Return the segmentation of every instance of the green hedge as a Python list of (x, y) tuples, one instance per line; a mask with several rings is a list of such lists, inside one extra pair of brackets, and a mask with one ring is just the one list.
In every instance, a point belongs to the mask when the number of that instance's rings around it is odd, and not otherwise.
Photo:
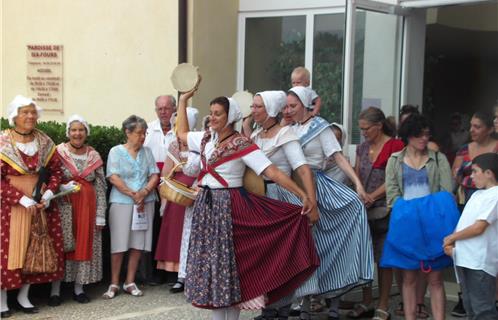
[[(87, 139), (87, 144), (95, 148), (100, 154), (104, 161), (106, 162), (109, 151), (113, 146), (124, 143), (125, 139), (123, 132), (119, 128), (111, 126), (98, 126), (90, 125), (91, 134)], [(65, 131), (66, 129), (66, 124), (53, 121), (48, 121), (44, 122), (38, 122), (37, 128), (45, 133), (57, 144), (68, 141)], [(2, 130), (10, 127), (7, 119), (1, 117), (0, 122)]]

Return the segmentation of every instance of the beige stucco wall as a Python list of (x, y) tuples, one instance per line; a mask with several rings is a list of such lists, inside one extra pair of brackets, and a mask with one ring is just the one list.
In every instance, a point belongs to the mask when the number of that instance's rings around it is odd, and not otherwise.
[(199, 109), (202, 116), (209, 114), (209, 101), (218, 96), (232, 95), (236, 89), (237, 45), (237, 29), (238, 1), (230, 0), (212, 0), (208, 1), (190, 0), (188, 4), (189, 19), (188, 30), (188, 61), (199, 67), (199, 71), (202, 76), (202, 82), (192, 102)]
[(2, 0), (2, 79), (1, 87), (2, 115), (5, 116), (8, 103), (18, 93), (27, 94), (26, 75), (27, 66), (26, 57), (26, 44), (59, 44), (64, 46), (63, 77), (64, 115), (54, 111), (44, 113), (42, 120), (52, 120), (63, 121), (72, 113), (79, 113), (88, 119), (92, 124), (119, 125), (128, 116), (134, 113), (143, 117), (148, 121), (155, 118), (153, 101), (158, 94), (174, 93), (169, 78), (178, 61), (178, 0)]

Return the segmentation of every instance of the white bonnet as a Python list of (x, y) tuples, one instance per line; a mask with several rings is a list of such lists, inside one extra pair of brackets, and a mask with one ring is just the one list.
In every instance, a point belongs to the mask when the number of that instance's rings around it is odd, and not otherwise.
[(255, 94), (261, 96), (265, 106), (266, 111), (269, 117), (275, 117), (279, 114), (286, 104), (286, 95), (284, 91), (265, 91)]
[(9, 124), (10, 126), (14, 126), (14, 119), (18, 114), (18, 109), (26, 106), (33, 105), (34, 105), (38, 114), (38, 117), (40, 117), (43, 110), (40, 106), (35, 103), (32, 99), (21, 95), (17, 95), (8, 106), (8, 118)]
[(229, 124), (235, 123), (242, 119), (243, 116), (240, 107), (236, 101), (235, 99), (228, 97), (227, 98), (229, 101), (229, 109), (227, 122), (226, 126), (231, 125)]
[(303, 105), (306, 109), (313, 109), (312, 102), (312, 90), (309, 88), (301, 86), (297, 86), (290, 89), (289, 88), (289, 92), (292, 92), (297, 95)]
[(69, 133), (70, 127), (73, 122), (79, 122), (84, 125), (85, 129), (86, 127), (87, 135), (90, 135), (90, 128), (86, 120), (81, 116), (77, 114), (72, 114), (74, 115), (70, 116), (66, 124), (66, 137), (70, 138), (69, 137)]

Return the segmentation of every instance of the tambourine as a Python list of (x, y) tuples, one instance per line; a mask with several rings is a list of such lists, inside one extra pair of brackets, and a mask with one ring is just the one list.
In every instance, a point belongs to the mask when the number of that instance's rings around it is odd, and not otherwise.
[(182, 63), (177, 66), (173, 71), (171, 77), (171, 81), (175, 89), (180, 92), (187, 92), (192, 90), (198, 85), (199, 79), (198, 67), (194, 66), (189, 63)]
[(251, 113), (251, 106), (253, 103), (253, 95), (251, 92), (245, 91), (238, 91), (232, 95), (232, 98), (236, 101), (240, 108), (244, 118), (250, 115)]

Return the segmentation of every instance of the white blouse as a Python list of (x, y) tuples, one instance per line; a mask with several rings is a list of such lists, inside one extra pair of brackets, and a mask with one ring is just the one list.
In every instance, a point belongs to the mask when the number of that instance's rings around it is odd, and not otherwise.
[[(342, 150), (340, 145), (335, 136), (331, 128), (330, 127), (325, 129), (316, 137), (309, 142), (302, 148), (307, 162), (312, 169), (318, 169), (323, 170), (325, 166), (327, 158), (333, 155), (333, 154)], [(306, 133), (312, 121), (308, 121), (305, 125), (297, 124), (292, 126), (296, 135), (300, 137)]]
[[(262, 151), (258, 149), (251, 152), (243, 157), (226, 162), (216, 167), (215, 170), (228, 184), (229, 188), (241, 187), (243, 184), (243, 177), (246, 166), (250, 167), (259, 176), (272, 162), (266, 157)], [(201, 152), (201, 142), (205, 132), (189, 132), (187, 138), (189, 151)], [(209, 187), (213, 189), (226, 188), (210, 174), (208, 172), (199, 182), (200, 185)], [(205, 147), (204, 153), (207, 160), (210, 158), (215, 149), (213, 141), (208, 141)]]
[(38, 150), (38, 146), (35, 140), (32, 141), (27, 143), (23, 143), (17, 142), (15, 143), (18, 149), (25, 154), (29, 156), (33, 156)]
[(257, 144), (264, 153), (271, 161), (275, 165), (282, 171), (289, 176), (290, 176), (292, 170), (294, 170), (307, 163), (299, 142), (298, 138), (290, 127), (287, 126), (282, 128), (274, 137), (268, 138), (261, 138), (259, 134), (262, 130), (261, 128), (253, 132), (251, 136), (252, 140)]

